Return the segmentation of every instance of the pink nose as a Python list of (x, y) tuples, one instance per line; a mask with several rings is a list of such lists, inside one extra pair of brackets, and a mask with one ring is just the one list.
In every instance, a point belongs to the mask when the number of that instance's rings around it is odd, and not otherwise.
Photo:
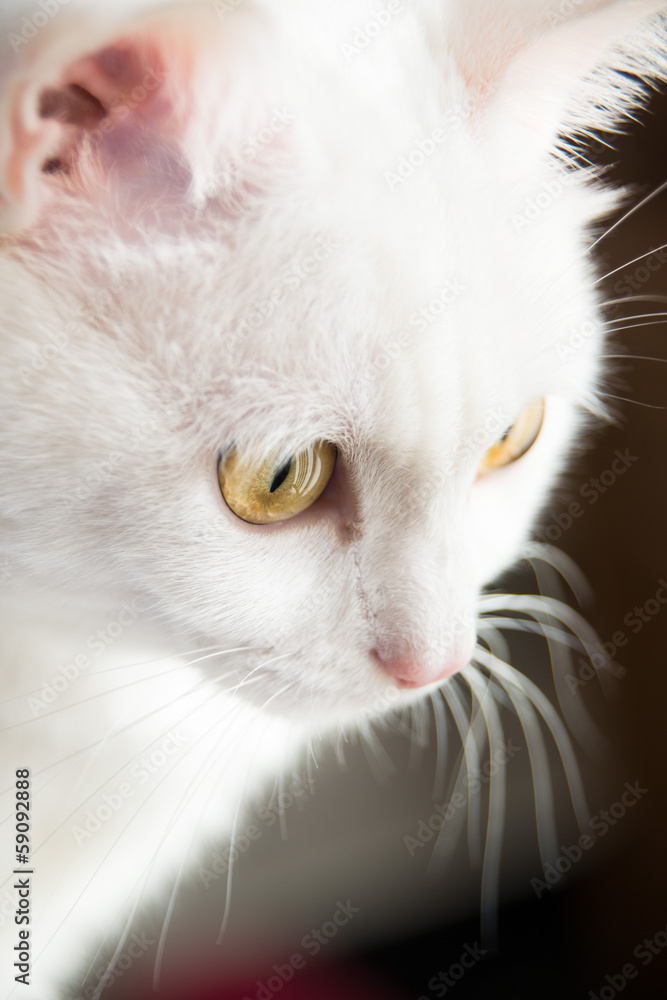
[(454, 655), (445, 662), (420, 662), (419, 656), (383, 654), (374, 649), (372, 655), (385, 671), (396, 679), (400, 687), (407, 689), (413, 689), (435, 683), (455, 674), (468, 664), (472, 655), (472, 650), (468, 656)]

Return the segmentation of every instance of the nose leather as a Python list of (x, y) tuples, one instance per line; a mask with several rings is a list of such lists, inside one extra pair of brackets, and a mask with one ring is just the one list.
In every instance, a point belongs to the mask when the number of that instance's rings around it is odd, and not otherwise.
[(394, 655), (390, 653), (383, 655), (377, 650), (373, 650), (374, 657), (388, 674), (397, 680), (398, 684), (403, 688), (417, 688), (435, 683), (455, 674), (466, 666), (470, 660), (470, 656), (455, 655), (445, 660), (435, 663), (420, 662), (418, 655)]

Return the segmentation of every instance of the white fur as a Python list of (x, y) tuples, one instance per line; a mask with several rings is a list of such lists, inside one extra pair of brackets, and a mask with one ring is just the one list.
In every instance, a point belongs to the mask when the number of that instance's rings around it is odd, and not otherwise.
[[(560, 17), (556, 3), (404, 1), (362, 51), (349, 53), (357, 33), (380, 9), (373, 3), (249, 0), (219, 18), (212, 5), (72, 2), (15, 53), (8, 38), (37, 7), (22, 2), (3, 15), (2, 224), (7, 234), (0, 259), (4, 293), (0, 446), (3, 676), (3, 809), (11, 814), (14, 768), (33, 768), (35, 879), (33, 998), (51, 998), (56, 980), (73, 973), (99, 935), (118, 934), (139, 886), (150, 899), (169, 880), (205, 830), (229, 830), (247, 784), (290, 762), (312, 719), (327, 730), (397, 701), (397, 686), (371, 651), (410, 658), (433, 678), (468, 655), (480, 590), (514, 559), (587, 411), (599, 412), (599, 333), (564, 358), (557, 347), (597, 309), (584, 232), (613, 202), (591, 175), (575, 171), (575, 135), (611, 125), (643, 96), (621, 71), (665, 76), (662, 3), (583, 1), (572, 17)], [(319, 437), (338, 444), (343, 510), (321, 505), (285, 524), (259, 529), (235, 518), (221, 500), (214, 470), (221, 447), (292, 450)], [(73, 79), (70, 67), (118, 37), (130, 37), (143, 57), (150, 46), (168, 66), (158, 110), (148, 102), (96, 144), (36, 112), (39, 92)], [(177, 755), (93, 836), (78, 846), (71, 828), (127, 778), (136, 759), (181, 725), (185, 741)], [(526, 406), (546, 396), (546, 424), (535, 446), (515, 465), (475, 482), (480, 457)], [(143, 611), (104, 652), (94, 653), (87, 639), (135, 599)], [(30, 702), (82, 651), (91, 661), (47, 709)], [(409, 177), (395, 181), (399, 163), (440, 127), (449, 134)], [(1, 997), (9, 996), (15, 925), (7, 918), (2, 929)], [(441, 314), (420, 330), (410, 318), (445, 289), (457, 289)], [(519, 227), (516, 220), (546, 184), (560, 192), (533, 222)], [(73, 157), (70, 175), (40, 173), (40, 163), (65, 147)], [(276, 118), (285, 125), (250, 158), (243, 145)], [(284, 297), (267, 319), (252, 327), (243, 321), (279, 289)], [(2, 863), (13, 856), (13, 823), (7, 821), (0, 839)], [(233, 652), (183, 667), (204, 647)], [(321, 258), (306, 278), (297, 270), (316, 253)], [(559, 134), (571, 135), (570, 151), (555, 147)]]

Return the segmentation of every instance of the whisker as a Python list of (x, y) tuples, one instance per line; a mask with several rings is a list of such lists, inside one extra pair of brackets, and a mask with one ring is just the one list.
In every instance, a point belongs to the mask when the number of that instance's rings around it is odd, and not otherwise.
[[(134, 894), (135, 902), (125, 922), (121, 942), (125, 940), (131, 928), (132, 921), (142, 897), (142, 885), (147, 882), (157, 858), (159, 850), (188, 803), (192, 799), (222, 755), (223, 749), (215, 756), (208, 767), (204, 768), (197, 781), (189, 787), (190, 794), (182, 799), (181, 807), (177, 813), (172, 815), (172, 820), (152, 857), (117, 911), (117, 915), (121, 913)], [(121, 948), (117, 947), (108, 963), (104, 974), (99, 981), (92, 1000), (98, 1000), (101, 993), (105, 986), (109, 976), (113, 973)], [(107, 934), (94, 955), (86, 975), (88, 975), (103, 948), (109, 934)], [(161, 963), (160, 945), (166, 937), (166, 931), (163, 923), (163, 930), (158, 947), (158, 955)], [(171, 897), (175, 901), (180, 881), (177, 877), (177, 882)], [(167, 928), (171, 919), (172, 910), (168, 909)], [(205, 802), (202, 814), (208, 803)], [(187, 852), (184, 857), (184, 862), (187, 857)]]
[[(588, 743), (587, 750), (591, 756), (604, 756), (610, 753), (611, 747), (593, 723), (578, 699), (567, 698), (568, 709), (565, 708), (563, 682), (571, 665), (570, 657), (566, 655), (563, 642), (548, 634), (546, 638), (558, 700), (563, 713), (582, 746)], [(557, 590), (558, 580), (553, 577), (554, 571), (558, 569), (551, 560), (544, 560), (536, 566), (529, 558), (530, 563), (533, 567), (541, 594)], [(583, 640), (583, 650), (592, 662), (594, 652), (590, 643)], [(607, 672), (603, 675), (598, 671), (598, 678), (604, 691)], [(545, 623), (545, 615), (534, 611), (542, 627)], [(610, 669), (613, 665), (611, 659), (605, 656), (603, 666)], [(573, 722), (572, 715), (578, 716), (578, 725)], [(568, 640), (565, 644), (570, 645)]]
[(232, 825), (231, 835), (228, 856), (227, 877), (225, 895), (225, 901), (222, 920), (216, 941), (216, 945), (219, 947), (226, 932), (231, 911), (231, 904), (233, 877), (235, 848), (237, 825), (241, 807), (241, 800), (239, 800)]
[[(522, 548), (520, 557), (529, 563), (535, 572), (534, 561), (541, 561), (553, 567), (571, 590), (580, 607), (593, 600), (593, 592), (588, 580), (573, 560), (564, 552), (546, 543), (532, 541), (525, 544)], [(541, 594), (541, 598), (548, 599), (545, 594)]]
[[(464, 764), (467, 774), (480, 772), (479, 753), (475, 737), (476, 730), (472, 720), (467, 719), (460, 692), (454, 684), (446, 683), (441, 690), (442, 695), (448, 706), (453, 718), (462, 743), (462, 759), (454, 786), (458, 786)], [(480, 821), (480, 804), (477, 797), (468, 796), (468, 849), (472, 864), (476, 867), (481, 866), (483, 855), (481, 844)], [(436, 845), (440, 848), (440, 837)]]
[(664, 191), (667, 190), (667, 180), (654, 189), (640, 201), (634, 205), (619, 219), (612, 225), (597, 239), (587, 248), (587, 253), (591, 252), (595, 247), (612, 233), (629, 218)]
[[(147, 660), (125, 663), (111, 667), (96, 669), (92, 672), (82, 673), (75, 680), (87, 680), (101, 676), (105, 676), (116, 671), (128, 669), (134, 669), (160, 662), (169, 657), (165, 656), (159, 656)], [(0, 702), (0, 706), (19, 700), (28, 698), (42, 693), (42, 688), (40, 687), (11, 697)], [(151, 679), (164, 675), (161, 673), (154, 673), (150, 675)], [(165, 673), (171, 671), (171, 666)], [(218, 647), (209, 647), (212, 649)]]
[[(159, 990), (162, 963), (166, 946), (166, 940), (180, 886), (184, 875), (188, 857), (198, 832), (199, 822), (193, 826), (193, 832), (187, 849), (183, 853), (181, 861), (169, 899), (157, 948), (156, 957), (154, 966), (153, 985), (154, 992)], [(238, 820), (245, 795), (241, 794), (236, 808), (231, 830), (227, 876), (227, 884), (225, 910), (223, 921), (223, 928), (226, 924), (230, 902), (235, 840)], [(206, 769), (206, 773), (198, 783), (200, 787), (205, 778), (228, 749), (230, 740), (222, 745), (210, 766)], [(199, 816), (200, 821), (209, 805), (217, 786), (216, 782), (208, 798), (204, 800)]]
[[(228, 869), (228, 877), (225, 901), (225, 907), (220, 928), (216, 941), (217, 946), (221, 945), (226, 929), (229, 917), (231, 901), (231, 884), (233, 865), (233, 859), (230, 851), (230, 859)], [(265, 711), (269, 704), (276, 698), (281, 696), (289, 690), (291, 684), (286, 684), (271, 696), (261, 707), (261, 711)]]
[(621, 305), (632, 302), (649, 302), (653, 301), (662, 304), (667, 303), (667, 296), (659, 294), (649, 293), (643, 293), (639, 295), (624, 296), (620, 298), (609, 299), (605, 299), (600, 302), (600, 306), (603, 307), (622, 304)]
[[(247, 769), (245, 778), (243, 791), (239, 798), (239, 803), (232, 826), (232, 835), (230, 843), (224, 911), (218, 935), (216, 941), (216, 945), (220, 946), (226, 932), (231, 911), (232, 882), (234, 863), (234, 848), (238, 818), (240, 813), (240, 809), (242, 804), (245, 799), (245, 788), (249, 776), (252, 770), (252, 763), (256, 755), (256, 750), (250, 761), (250, 765)], [(283, 694), (290, 687), (287, 685), (282, 688), (278, 694)], [(270, 803), (273, 799), (273, 795), (269, 800)], [(286, 840), (286, 827), (284, 832)], [(268, 702), (262, 707), (265, 708)]]
[(436, 766), (434, 779), (433, 794), (434, 799), (439, 797), (441, 789), (444, 789), (445, 785), (443, 777), (446, 772), (449, 753), (449, 742), (447, 736), (447, 721), (445, 704), (440, 691), (436, 690), (429, 695), (434, 715), (436, 742)]
[(657, 410), (665, 410), (667, 407), (655, 404), (651, 404), (629, 398), (617, 396), (612, 394), (601, 392), (599, 395), (604, 398), (609, 399), (614, 399), (626, 403), (631, 403), (646, 408)]
[[(74, 809), (58, 826), (54, 827), (46, 838), (37, 845), (33, 852), (33, 856), (61, 829), (72, 819), (81, 808), (133, 763), (155, 743), (163, 739), (168, 732), (191, 716), (200, 706), (196, 706), (194, 709), (190, 708), (175, 721), (169, 721), (164, 729), (131, 757), (123, 762), (119, 768), (109, 776), (105, 778), (103, 782), (90, 792), (86, 798), (80, 801)], [(108, 735), (96, 744), (99, 749), (108, 739)], [(186, 695), (181, 694), (177, 700), (193, 692), (187, 692)], [(228, 691), (220, 691), (215, 695), (228, 693)], [(227, 675), (221, 675), (217, 680)]]
[[(163, 711), (182, 699), (201, 690), (214, 685), (231, 674), (222, 674), (212, 679), (208, 678), (199, 681), (187, 692), (180, 692), (172, 699), (119, 729), (112, 727), (111, 734), (107, 733), (104, 737), (81, 749), (76, 751), (54, 764), (35, 772), (33, 776), (44, 773), (65, 761), (69, 761), (66, 767), (57, 772), (36, 790), (37, 794), (55, 779), (62, 775), (66, 769), (74, 764), (91, 750), (98, 749), (111, 739), (123, 733)], [(162, 738), (164, 734), (187, 719), (194, 710), (189, 708), (186, 712), (177, 719), (169, 723), (167, 728), (156, 739)], [(34, 849), (33, 856), (79, 809), (78, 805), (73, 813), (51, 832), (49, 836)], [(117, 771), (103, 782), (84, 802), (95, 794), (128, 766), (127, 760)], [(225, 689), (215, 693), (223, 695), (238, 691), (240, 685), (236, 684), (234, 689)], [(1, 825), (11, 817), (6, 817), (0, 823)]]
[[(524, 693), (521, 686), (523, 679), (520, 674), (514, 684), (503, 684), (513, 706), (522, 728), (526, 741), (531, 769), (539, 851), (543, 864), (557, 855), (556, 827), (550, 769), (545, 745), (536, 715), (530, 700)], [(498, 661), (486, 661), (487, 668), (493, 671)], [(483, 662), (485, 657), (479, 657)]]
[[(637, 211), (667, 188), (667, 180), (651, 192), (641, 201), (633, 206), (617, 221), (582, 251), (574, 256), (572, 260), (539, 294), (535, 301), (538, 302), (549, 292), (567, 275), (569, 271), (594, 250), (597, 245), (619, 226), (629, 218)], [(642, 255), (597, 279), (596, 284), (625, 268), (662, 248), (653, 248)]]
[(408, 771), (414, 773), (420, 770), (426, 738), (426, 734), (424, 714), (424, 701), (409, 704), (410, 722), (410, 740), (408, 764), (407, 765)]
[(258, 671), (270, 664), (287, 658), (293, 655), (292, 651), (263, 661), (250, 671), (239, 683), (239, 687), (244, 684)]
[[(489, 945), (490, 950), (497, 950), (499, 880), (506, 797), (506, 782), (504, 766), (495, 770), (490, 769), (489, 780), (489, 806), (482, 871), (481, 902), (481, 933), (483, 946)], [(503, 741), (503, 726), (486, 678), (473, 667), (466, 671), (466, 680), (477, 697), (487, 729), (489, 748), (501, 746)]]
[[(153, 788), (124, 825), (116, 840), (106, 852), (63, 919), (64, 923), (87, 891), (115, 848), (134, 820), (142, 811), (158, 791), (166, 779), (182, 762), (192, 751), (198, 747), (212, 730), (228, 720), (223, 718), (216, 720), (212, 726), (197, 738), (194, 742), (166, 773), (162, 774)], [(123, 908), (140, 882), (155, 862), (159, 849), (164, 842), (173, 825), (172, 824), (162, 838), (148, 864), (133, 887), (131, 892), (123, 903)], [(98, 986), (94, 1000), (100, 995), (112, 970), (108, 967)], [(45, 943), (39, 953), (41, 955), (56, 934), (58, 929), (56, 929)], [(99, 948), (94, 960), (99, 952)]]
[[(607, 279), (625, 268), (629, 267), (656, 252), (667, 248), (667, 243), (658, 247), (653, 248), (643, 253), (638, 256), (601, 276), (592, 283), (595, 285)], [(667, 187), (667, 182), (664, 182), (658, 190), (665, 190)], [(596, 244), (594, 243), (588, 250), (592, 249)]]
[[(665, 319), (656, 319), (652, 321), (646, 321), (641, 323), (633, 322), (631, 317), (626, 321), (618, 320), (615, 329), (611, 329), (607, 332), (611, 334), (633, 332), (631, 331), (657, 326), (662, 327), (666, 323)], [(622, 326), (618, 324), (622, 323), (622, 322), (626, 324)]]
[(395, 766), (381, 742), (378, 735), (375, 731), (373, 724), (371, 724), (361, 740), (362, 751), (373, 775), (378, 783), (385, 783), (389, 775), (396, 773)]
[(492, 626), (492, 630), (500, 629), (527, 632), (548, 637), (580, 651), (585, 651), (584, 644), (574, 635), (555, 626), (550, 626), (534, 620), (513, 618), (498, 616), (491, 616), (479, 619), (479, 630), (483, 635), (488, 625)]
[[(584, 747), (591, 758), (608, 756), (610, 749), (608, 742), (593, 723), (585, 709), (579, 700), (571, 697), (566, 700), (562, 682), (570, 675), (566, 672), (571, 666), (570, 657), (564, 652), (569, 648), (585, 653), (590, 661), (593, 651), (585, 640), (580, 636), (553, 626), (548, 625), (539, 611), (532, 611), (537, 620), (520, 619), (497, 616), (481, 618), (479, 624), (480, 635), (484, 636), (488, 622), (495, 628), (527, 632), (543, 635), (546, 640), (557, 697), (562, 713), (568, 720), (569, 727), (575, 734), (580, 745)], [(605, 672), (614, 665), (609, 659), (604, 665)], [(600, 683), (604, 686), (601, 669), (597, 674)], [(501, 657), (506, 663), (510, 657)]]
[(478, 648), (476, 658), (494, 674), (504, 686), (511, 699), (512, 691), (529, 701), (537, 710), (550, 731), (555, 743), (567, 777), (571, 800), (581, 830), (586, 826), (589, 816), (582, 781), (572, 747), (563, 723), (542, 691), (531, 681), (508, 664), (498, 661), (485, 651)]
[[(479, 603), (479, 607), (482, 612), (493, 611), (499, 611), (504, 612), (509, 610), (534, 616), (534, 613), (543, 614), (563, 624), (582, 641), (589, 656), (594, 650), (594, 645), (597, 639), (596, 633), (580, 614), (563, 602), (554, 598), (545, 596), (505, 594), (482, 594)], [(611, 664), (609, 658), (605, 657), (606, 662)]]
[(600, 356), (602, 360), (612, 360), (616, 359), (623, 360), (643, 360), (663, 363), (667, 363), (667, 358), (658, 358), (649, 356), (645, 356), (618, 354), (608, 354)]
[(667, 315), (667, 311), (654, 311), (638, 314), (624, 315), (619, 317), (606, 319), (605, 323), (609, 328), (613, 327), (640, 319), (648, 319), (663, 320)]
[[(68, 761), (70, 762), (58, 771), (50, 778), (41, 784), (39, 788), (34, 791), (38, 794), (73, 764), (90, 751), (101, 746), (110, 739), (125, 732), (169, 707), (181, 699), (193, 693), (208, 683), (213, 683), (220, 679), (220, 676), (212, 682), (205, 680), (197, 680), (196, 684), (187, 692), (179, 692), (174, 698), (118, 729), (111, 728), (113, 735), (106, 734), (101, 738), (32, 773), (33, 778), (40, 776)], [(177, 725), (186, 717), (183, 716), (171, 725)], [(112, 694), (113, 690), (106, 693)], [(9, 788), (2, 791), (7, 792)]]
[[(4, 730), (10, 730), (51, 717), (61, 712), (71, 710), (90, 702), (136, 685), (154, 680), (156, 676), (162, 677), (198, 663), (224, 654), (248, 650), (256, 647), (239, 647), (235, 649), (225, 650), (224, 653), (216, 652), (201, 656), (187, 662), (180, 663), (156, 675), (152, 675), (135, 679), (117, 687), (101, 691), (75, 702), (68, 703), (42, 715), (32, 717), (4, 727)], [(88, 674), (90, 678), (97, 674)]]
[[(188, 804), (206, 779), (211, 770), (217, 763), (224, 752), (230, 750), (234, 742), (230, 736), (223, 744), (208, 766), (201, 769), (197, 779), (188, 786), (188, 791), (174, 811), (163, 835), (152, 856), (117, 912), (120, 913), (139, 886), (147, 877), (156, 861), (161, 848)], [(83, 893), (87, 891), (91, 883), (134, 820), (157, 791), (168, 775), (164, 774), (125, 825), (115, 841), (98, 866), (70, 910), (76, 906)], [(174, 767), (169, 769), (169, 773), (182, 764), (183, 760), (201, 744), (207, 736), (220, 726), (229, 722), (225, 715), (215, 720), (213, 724), (206, 729), (175, 763)], [(93, 1000), (98, 1000), (114, 967), (109, 965), (97, 988)], [(263, 708), (275, 697), (287, 690), (288, 684), (265, 702)], [(241, 717), (239, 737), (244, 736), (246, 731), (243, 718)], [(104, 944), (105, 937), (93, 958), (94, 963)], [(47, 947), (57, 931), (56, 930), (42, 950)], [(218, 692), (215, 697), (225, 694), (227, 692)]]
[[(103, 976), (100, 980), (91, 1000), (98, 1000), (102, 990), (121, 953), (130, 931), (133, 919), (141, 901), (142, 893), (137, 891), (135, 901), (125, 923), (123, 930), (119, 937), (116, 947)], [(90, 974), (92, 968), (96, 961), (101, 950), (102, 944), (93, 957), (85, 973), (82, 981), (85, 982)], [(149, 869), (144, 876), (147, 877)], [(134, 888), (139, 888), (140, 883)]]

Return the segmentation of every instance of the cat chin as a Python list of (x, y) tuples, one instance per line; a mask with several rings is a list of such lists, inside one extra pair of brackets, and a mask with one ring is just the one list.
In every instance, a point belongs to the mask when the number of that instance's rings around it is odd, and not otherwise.
[[(263, 679), (256, 686), (243, 684), (241, 672), (239, 676), (238, 699), (272, 716), (323, 732), (335, 730), (348, 725), (359, 726), (367, 722), (381, 722), (389, 712), (407, 707), (432, 695), (469, 663), (468, 659), (462, 660), (430, 682), (408, 682), (392, 677), (379, 665), (377, 656), (372, 651), (367, 658), (359, 657), (358, 668), (347, 670), (343, 676), (332, 665), (320, 664), (315, 668), (313, 662), (305, 659), (296, 661), (299, 676), (286, 683), (285, 677), (291, 673), (289, 667)], [(331, 681), (338, 676), (338, 683)]]
[(412, 690), (402, 688), (397, 682), (380, 684), (360, 683), (356, 686), (350, 683), (335, 687), (325, 680), (315, 688), (306, 681), (292, 685), (285, 691), (285, 677), (276, 676), (275, 681), (262, 685), (262, 690), (246, 691), (239, 695), (243, 701), (273, 716), (315, 727), (319, 730), (334, 728), (346, 723), (359, 723), (365, 717), (379, 717), (394, 706), (399, 707), (417, 699), (424, 693), (424, 688)]

